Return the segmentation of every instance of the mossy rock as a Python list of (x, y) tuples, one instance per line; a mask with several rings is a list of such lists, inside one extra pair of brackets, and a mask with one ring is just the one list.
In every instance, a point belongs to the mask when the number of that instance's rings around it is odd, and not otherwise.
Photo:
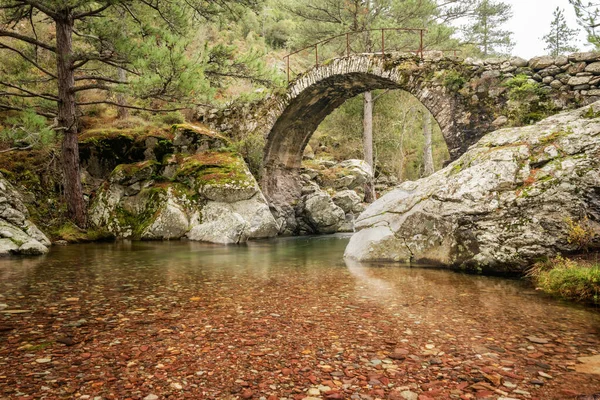
[(149, 180), (155, 175), (156, 175), (160, 167), (160, 163), (151, 160), (130, 164), (123, 164), (119, 165), (114, 169), (109, 178), (109, 182), (114, 183), (118, 183), (127, 186), (145, 180)]

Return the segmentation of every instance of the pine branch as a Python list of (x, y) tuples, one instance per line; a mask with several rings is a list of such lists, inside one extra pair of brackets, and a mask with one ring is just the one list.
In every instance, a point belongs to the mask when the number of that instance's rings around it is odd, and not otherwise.
[(9, 31), (0, 28), (0, 37), (11, 37), (34, 45), (55, 53), (57, 52), (56, 47), (27, 36), (19, 34), (15, 32)]
[(115, 4), (116, 3), (110, 2), (106, 2), (108, 3), (103, 6), (98, 8), (97, 9), (86, 12), (79, 13), (74, 15), (73, 18), (75, 20), (83, 19), (87, 17), (95, 17)]
[[(1, 104), (0, 105), (0, 111), (27, 111), (31, 109), (31, 108), (20, 107), (11, 105)], [(36, 113), (42, 116), (49, 118), (54, 118), (58, 115), (57, 114), (52, 112), (40, 110), (36, 110)]]
[(81, 76), (75, 77), (75, 81), (92, 80), (100, 81), (118, 84), (129, 84), (129, 82), (119, 81), (121, 80), (111, 78), (98, 76), (90, 75), (83, 75), (85, 76)]
[(48, 7), (41, 2), (36, 0), (15, 0), (18, 2), (15, 4), (28, 5), (29, 5), (37, 9), (43, 13), (47, 15), (53, 19), (55, 19), (58, 17), (58, 13), (54, 10), (49, 7)]
[(39, 70), (54, 79), (57, 79), (57, 76), (47, 70), (39, 65), (39, 64), (25, 55), (25, 54), (18, 50), (3, 43), (0, 43), (0, 49), (4, 49), (12, 51), (16, 53), (20, 56)]
[[(54, 95), (45, 93), (37, 93), (33, 92), (21, 87), (5, 82), (0, 81), (0, 85), (8, 87), (17, 90), (21, 91), (31, 96), (31, 97), (35, 97), (51, 101), (58, 101), (58, 97)], [(10, 95), (8, 91), (6, 95)]]
[(72, 93), (76, 93), (81, 91), (94, 90), (102, 90), (109, 91), (113, 89), (114, 87), (104, 85), (100, 84), (88, 84), (90, 85), (75, 86), (71, 91)]
[(13, 147), (8, 149), (0, 150), (0, 153), (5, 153), (20, 150), (27, 150), (33, 148), (33, 144), (30, 144), (30, 145), (23, 147)]

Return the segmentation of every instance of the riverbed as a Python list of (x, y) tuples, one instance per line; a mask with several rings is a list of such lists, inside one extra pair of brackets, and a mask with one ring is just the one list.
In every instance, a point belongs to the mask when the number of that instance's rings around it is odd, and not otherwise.
[(444, 270), (393, 265), (344, 262), (342, 256), (349, 237), (343, 236), (263, 240), (238, 246), (222, 246), (190, 242), (123, 242), (56, 247), (44, 258), (0, 258), (0, 398), (147, 399), (300, 399), (304, 398), (369, 399), (441, 398), (472, 398), (563, 399), (600, 392), (600, 375), (584, 374), (578, 358), (600, 354), (600, 313), (596, 310), (559, 301), (537, 292), (524, 280), (461, 274)]

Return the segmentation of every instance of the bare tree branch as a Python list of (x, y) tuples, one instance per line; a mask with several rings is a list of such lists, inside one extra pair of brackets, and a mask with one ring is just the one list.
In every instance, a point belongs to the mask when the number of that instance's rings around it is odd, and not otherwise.
[(127, 105), (119, 104), (118, 103), (106, 100), (107, 101), (99, 101), (85, 102), (77, 103), (78, 106), (84, 106), (102, 104), (112, 105), (120, 107), (144, 111), (155, 112), (172, 112), (184, 110), (190, 107), (184, 107), (168, 109), (157, 109)]
[(96, 16), (102, 12), (106, 10), (115, 4), (116, 3), (110, 2), (106, 2), (108, 3), (103, 6), (98, 8), (97, 9), (86, 12), (79, 13), (74, 15), (72, 18), (76, 20), (81, 19), (88, 17)]
[(58, 97), (54, 95), (45, 93), (36, 93), (12, 84), (5, 82), (1, 82), (0, 80), (0, 85), (8, 87), (17, 90), (21, 91), (33, 97), (36, 97), (51, 101), (58, 101)]

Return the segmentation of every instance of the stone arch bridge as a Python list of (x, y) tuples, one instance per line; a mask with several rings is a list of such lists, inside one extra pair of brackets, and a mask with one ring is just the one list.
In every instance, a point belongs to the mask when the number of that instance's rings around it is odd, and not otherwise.
[[(509, 123), (520, 112), (533, 109), (543, 113), (551, 113), (593, 102), (600, 98), (600, 53), (578, 53), (563, 57), (538, 57), (528, 61), (520, 58), (479, 60), (451, 58), (433, 52), (420, 57), (404, 54), (362, 54), (333, 59), (312, 69), (293, 80), (284, 92), (272, 95), (260, 102), (249, 104), (239, 104), (224, 110), (212, 110), (204, 112), (199, 119), (216, 129), (237, 138), (259, 133), (266, 139), (262, 188), (277, 215), (287, 222), (287, 231), (293, 231), (294, 205), (300, 196), (301, 184), (298, 179), (303, 152), (310, 138), (324, 118), (347, 100), (363, 92), (378, 89), (400, 89), (411, 93), (431, 112), (441, 129), (452, 159), (456, 159), (472, 144), (487, 133)], [(532, 108), (527, 99), (520, 104), (510, 100), (510, 91), (505, 82), (519, 74), (529, 75), (545, 101)]]

